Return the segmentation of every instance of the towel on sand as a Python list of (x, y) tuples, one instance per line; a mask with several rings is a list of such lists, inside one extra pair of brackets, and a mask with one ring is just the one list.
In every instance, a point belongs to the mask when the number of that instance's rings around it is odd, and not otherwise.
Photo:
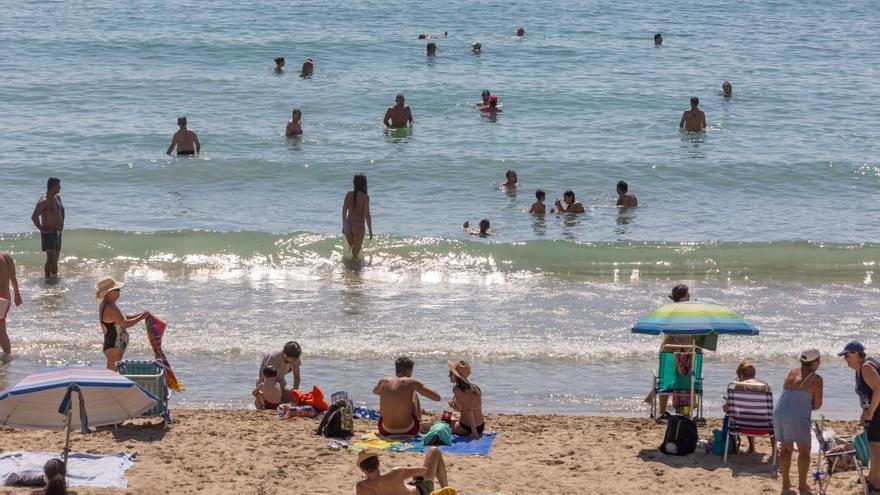
[[(92, 487), (111, 487), (126, 488), (125, 471), (133, 465), (136, 453), (119, 453), (107, 456), (73, 452), (69, 455), (67, 480), (69, 486)], [(22, 476), (27, 477), (38, 476), (42, 477), (44, 464), (51, 459), (60, 457), (59, 453), (14, 451), (0, 454), (0, 485), (6, 484), (10, 477)]]
[[(380, 437), (377, 431), (371, 431), (361, 437), (360, 441), (353, 443), (350, 450), (357, 451), (372, 448), (394, 452), (422, 452), (430, 448), (423, 445), (421, 435), (413, 439), (398, 439), (387, 437)], [(496, 432), (486, 432), (479, 440), (473, 440), (467, 437), (457, 435), (453, 435), (452, 445), (438, 447), (445, 454), (470, 455), (488, 455), (497, 434)]]

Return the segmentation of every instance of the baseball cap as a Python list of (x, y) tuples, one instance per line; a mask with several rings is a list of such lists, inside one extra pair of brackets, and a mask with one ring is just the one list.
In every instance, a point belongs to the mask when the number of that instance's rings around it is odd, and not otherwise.
[(853, 340), (846, 344), (842, 351), (838, 353), (838, 356), (842, 356), (850, 352), (864, 352), (865, 348), (859, 341)]

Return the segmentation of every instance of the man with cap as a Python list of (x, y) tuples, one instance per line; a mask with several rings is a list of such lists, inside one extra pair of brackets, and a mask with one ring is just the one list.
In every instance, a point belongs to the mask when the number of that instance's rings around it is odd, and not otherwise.
[(868, 478), (869, 491), (880, 491), (880, 362), (872, 357), (867, 357), (864, 346), (858, 341), (850, 341), (838, 355), (843, 357), (849, 367), (855, 370), (856, 391), (859, 395), (863, 413), (861, 417), (867, 434), (871, 451), (871, 455)]
[[(380, 472), (380, 462), (378, 452), (374, 449), (365, 449), (358, 453), (357, 464), (366, 478), (356, 484), (356, 495), (429, 495), (435, 488), (435, 478), (443, 489), (448, 486), (447, 473), (441, 451), (436, 447), (431, 447), (425, 454), (423, 465), (419, 467), (400, 467), (391, 469), (384, 474)], [(407, 483), (408, 478), (413, 480), (411, 485)]]
[(820, 408), (822, 404), (823, 380), (816, 372), (820, 363), (820, 352), (813, 348), (802, 351), (799, 358), (800, 366), (791, 370), (785, 379), (782, 393), (774, 408), (773, 419), (775, 437), (782, 445), (779, 457), (779, 466), (782, 477), (782, 490), (788, 490), (792, 487), (789, 474), (795, 443), (798, 450), (798, 491), (809, 492), (807, 478), (810, 462), (811, 436), (811, 412)]

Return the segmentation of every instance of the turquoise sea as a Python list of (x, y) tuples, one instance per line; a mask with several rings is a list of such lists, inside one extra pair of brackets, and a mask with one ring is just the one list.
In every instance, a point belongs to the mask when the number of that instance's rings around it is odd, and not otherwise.
[[(418, 375), (447, 394), (445, 359), (468, 358), (491, 411), (641, 415), (659, 341), (629, 334), (631, 323), (663, 302), (672, 284), (687, 283), (695, 296), (728, 305), (761, 328), (760, 337), (724, 339), (707, 361), (707, 412), (719, 415), (720, 394), (741, 358), (755, 359), (761, 376), (777, 388), (803, 346), (831, 353), (855, 337), (875, 349), (880, 322), (880, 148), (877, 5), (872, 2), (789, 1), (697, 2), (347, 2), (44, 2), (11, 0), (0, 20), (0, 245), (17, 258), (25, 302), (8, 319), (15, 357), (0, 367), (0, 387), (43, 365), (104, 362), (92, 286), (105, 273), (127, 281), (123, 310), (149, 309), (169, 322), (167, 352), (188, 390), (174, 399), (183, 406), (245, 407), (261, 354), (296, 339), (305, 347), (304, 383), (349, 390), (358, 402), (375, 403), (368, 391), (399, 353), (416, 357)], [(29, 217), (50, 176), (60, 176), (68, 214), (59, 284), (42, 281), (41, 252)], [(340, 220), (341, 201), (357, 171), (368, 174), (375, 237), (358, 263), (346, 258)], [(832, 354), (824, 362), (827, 415), (848, 419), (858, 410), (851, 372)], [(588, 209), (582, 216), (527, 215), (536, 188), (546, 189), (548, 204), (571, 188)], [(195, 159), (164, 156), (180, 113), (198, 133), (205, 153)], [(409, 134), (388, 133), (380, 119), (399, 91), (406, 95), (417, 123)], [(690, 96), (698, 96), (710, 126), (706, 133), (681, 133), (676, 126)], [(473, 110), (483, 88), (498, 95), (504, 111), (492, 122)], [(640, 200), (638, 210), (614, 209), (616, 181), (625, 179)], [(303, 138), (287, 140), (282, 131), (294, 105), (303, 109)], [(489, 218), (495, 234), (484, 240), (464, 232), (461, 223)], [(127, 358), (147, 358), (146, 338), (135, 330)], [(521, 186), (515, 191), (498, 190), (507, 169), (517, 170)], [(420, 32), (437, 35), (438, 55), (426, 58)], [(297, 77), (306, 56), (317, 63), (312, 78)], [(275, 56), (287, 57), (283, 75), (271, 71)], [(721, 97), (722, 81), (733, 83), (733, 98)], [(474, 40), (482, 42), (482, 54), (469, 52)], [(518, 24), (527, 30), (523, 40), (513, 37)], [(654, 47), (655, 31), (666, 41)]]

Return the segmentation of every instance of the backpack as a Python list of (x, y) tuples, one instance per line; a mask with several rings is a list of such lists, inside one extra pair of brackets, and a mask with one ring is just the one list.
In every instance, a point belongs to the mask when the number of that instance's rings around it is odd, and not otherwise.
[(316, 434), (324, 437), (347, 438), (353, 436), (353, 426), (352, 411), (350, 403), (345, 400), (338, 400), (331, 405), (324, 415), (316, 431)]
[(662, 443), (659, 450), (665, 454), (682, 456), (695, 452), (698, 441), (698, 430), (695, 422), (688, 417), (680, 416), (674, 416), (668, 420), (667, 429)]

